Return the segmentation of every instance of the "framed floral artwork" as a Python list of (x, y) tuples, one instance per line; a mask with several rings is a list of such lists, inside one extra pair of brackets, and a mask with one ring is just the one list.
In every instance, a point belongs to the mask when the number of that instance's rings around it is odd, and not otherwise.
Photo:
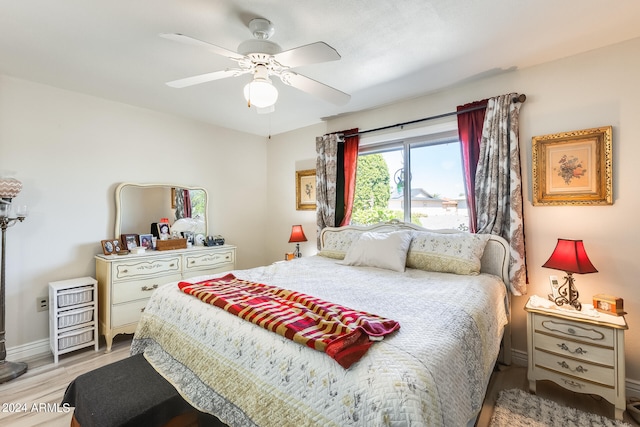
[(533, 205), (613, 205), (612, 184), (612, 126), (603, 127), (532, 137), (532, 155)]
[(308, 170), (296, 171), (296, 210), (316, 210), (316, 172), (314, 168), (313, 170)]

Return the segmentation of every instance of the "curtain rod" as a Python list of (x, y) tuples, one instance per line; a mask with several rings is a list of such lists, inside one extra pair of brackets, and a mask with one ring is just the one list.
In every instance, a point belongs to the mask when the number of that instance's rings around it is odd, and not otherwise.
[[(478, 106), (458, 111), (450, 112), (423, 118), (401, 123), (386, 126), (373, 129), (366, 130), (351, 134), (344, 135), (343, 137), (351, 137), (368, 133), (380, 131), (389, 129), (397, 127), (400, 127), (425, 121), (429, 121), (459, 114), (469, 112), (486, 108), (485, 106)], [(521, 94), (517, 96), (512, 98), (512, 103), (518, 102), (522, 103), (526, 101), (526, 94)]]

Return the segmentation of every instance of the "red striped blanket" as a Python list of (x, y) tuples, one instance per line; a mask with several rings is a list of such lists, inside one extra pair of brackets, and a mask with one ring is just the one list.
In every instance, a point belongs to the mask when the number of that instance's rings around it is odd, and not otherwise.
[(355, 310), (300, 293), (264, 284), (252, 282), (236, 278), (232, 273), (222, 277), (197, 283), (179, 282), (178, 287), (184, 292), (194, 296), (207, 303), (212, 304), (244, 319), (296, 342), (326, 353), (346, 369), (363, 356), (376, 338), (380, 338), (400, 328), (399, 322), (364, 312)]

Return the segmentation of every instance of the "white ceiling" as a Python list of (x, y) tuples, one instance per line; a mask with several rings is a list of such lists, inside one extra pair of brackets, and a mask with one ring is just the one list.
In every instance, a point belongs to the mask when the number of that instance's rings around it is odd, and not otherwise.
[[(259, 135), (276, 134), (319, 122), (324, 117), (362, 110), (425, 94), (475, 78), (539, 64), (640, 36), (640, 0), (321, 0), (313, 1), (285, 0), (0, 0), (0, 74), (3, 74), (194, 119)], [(340, 52), (341, 60), (296, 68), (295, 71), (352, 95), (349, 104), (336, 106), (273, 80), (280, 93), (274, 114), (259, 115), (247, 107), (241, 90), (251, 77), (246, 75), (175, 90), (164, 82), (236, 66), (234, 62), (198, 47), (185, 45), (158, 37), (158, 33), (182, 33), (235, 51), (240, 42), (252, 38), (247, 26), (253, 17), (267, 18), (276, 26), (272, 40), (285, 50), (322, 40)]]

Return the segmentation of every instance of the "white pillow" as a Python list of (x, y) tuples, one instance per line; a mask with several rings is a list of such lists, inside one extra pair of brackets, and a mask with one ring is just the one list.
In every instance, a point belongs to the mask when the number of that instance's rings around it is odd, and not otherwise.
[(358, 239), (348, 249), (344, 259), (340, 264), (358, 266), (368, 266), (402, 272), (405, 271), (405, 266), (407, 253), (413, 234), (409, 231), (396, 231), (398, 232), (384, 233), (368, 232), (362, 233)]

